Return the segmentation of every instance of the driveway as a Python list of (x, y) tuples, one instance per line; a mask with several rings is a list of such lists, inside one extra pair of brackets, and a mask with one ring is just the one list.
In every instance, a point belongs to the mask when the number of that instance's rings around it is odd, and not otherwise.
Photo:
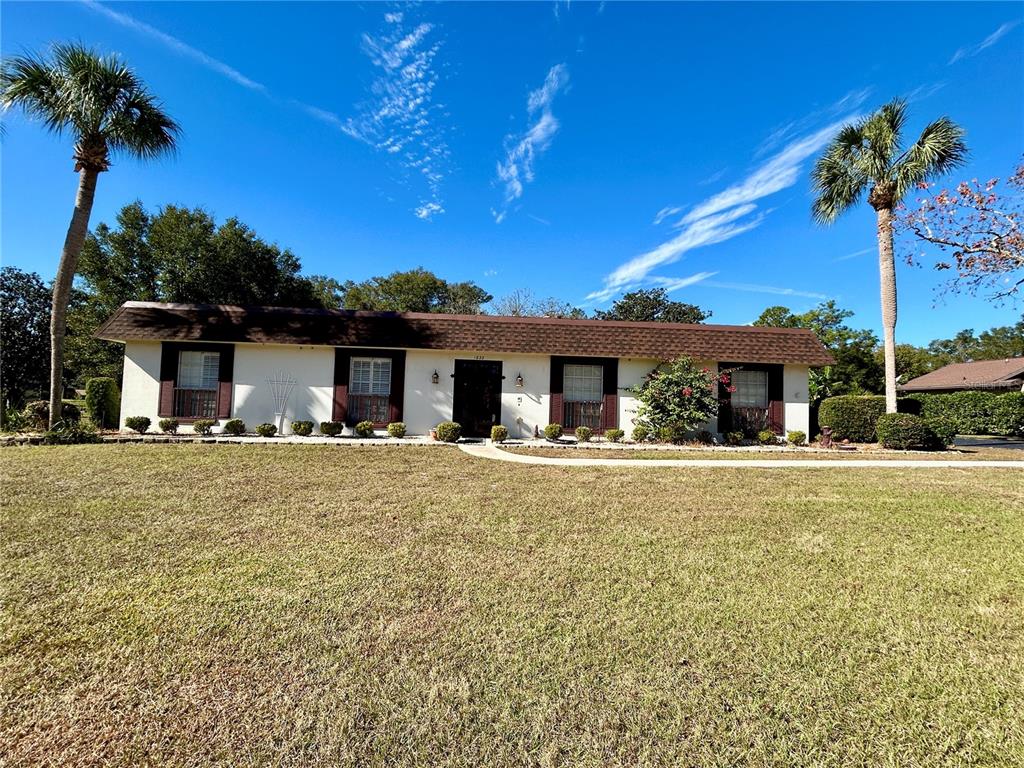
[(955, 447), (996, 448), (1012, 449), (1024, 451), (1024, 438), (1005, 437), (997, 436), (957, 436), (954, 442)]

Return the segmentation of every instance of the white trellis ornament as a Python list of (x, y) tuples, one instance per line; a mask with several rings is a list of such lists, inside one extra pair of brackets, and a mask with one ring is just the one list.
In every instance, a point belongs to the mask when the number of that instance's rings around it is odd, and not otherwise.
[(275, 420), (277, 425), (279, 434), (283, 433), (285, 412), (288, 400), (297, 382), (288, 371), (279, 370), (273, 375), (267, 378), (267, 383), (270, 388), (271, 394), (273, 400)]

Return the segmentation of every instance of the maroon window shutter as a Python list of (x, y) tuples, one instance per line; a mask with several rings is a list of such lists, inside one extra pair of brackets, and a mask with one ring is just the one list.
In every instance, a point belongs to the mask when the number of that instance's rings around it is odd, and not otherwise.
[(229, 419), (231, 415), (232, 398), (233, 376), (234, 345), (222, 345), (219, 351), (219, 361), (217, 407), (217, 419)]
[(618, 359), (610, 359), (603, 363), (603, 400), (601, 425), (603, 430), (611, 429), (618, 426), (617, 398), (617, 389)]
[(343, 423), (347, 422), (347, 406), (350, 360), (350, 352), (336, 347), (335, 352), (334, 385), (334, 389), (332, 413), (332, 420)]
[(784, 430), (784, 402), (783, 379), (783, 365), (772, 365), (767, 367), (767, 391), (769, 402), (769, 429), (778, 434), (782, 434)]
[(554, 423), (561, 424), (563, 420), (563, 404), (564, 386), (563, 382), (564, 366), (564, 359), (559, 357), (551, 357), (550, 385), (550, 408), (549, 419), (550, 423)]
[(402, 422), (404, 395), (405, 361), (405, 351), (396, 351), (390, 355), (392, 363), (391, 370), (389, 413), (390, 422)]
[(160, 385), (158, 411), (159, 417), (170, 417), (174, 415), (174, 390), (178, 364), (178, 354), (179, 350), (176, 344), (169, 342), (163, 342), (161, 348)]

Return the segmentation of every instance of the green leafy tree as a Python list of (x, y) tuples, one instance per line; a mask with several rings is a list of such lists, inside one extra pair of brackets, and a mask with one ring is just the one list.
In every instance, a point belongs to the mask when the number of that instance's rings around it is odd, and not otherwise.
[(60, 420), (63, 383), (66, 316), (79, 256), (86, 238), (98, 176), (110, 168), (112, 155), (122, 154), (142, 160), (158, 157), (174, 150), (179, 128), (132, 70), (115, 56), (101, 56), (79, 44), (54, 45), (51, 57), (19, 56), (4, 60), (0, 74), (0, 106), (6, 109), (18, 107), (31, 117), (39, 119), (47, 129), (58, 135), (71, 134), (74, 140), (74, 169), (79, 175), (78, 191), (53, 287), (50, 323), (50, 426)]
[(669, 300), (667, 291), (663, 287), (629, 292), (614, 302), (609, 310), (595, 312), (595, 318), (603, 320), (667, 322), (697, 324), (711, 317), (712, 313), (692, 304)]
[(327, 277), (307, 278), (300, 274), (301, 263), (294, 254), (264, 241), (238, 219), (230, 219), (219, 225), (204, 209), (167, 206), (152, 214), (138, 200), (120, 209), (113, 227), (101, 222), (87, 238), (79, 262), (79, 281), (70, 294), (66, 347), (66, 368), (69, 379), (81, 383), (94, 376), (108, 376), (120, 381), (123, 353), (122, 346), (92, 338), (95, 329), (126, 301), (168, 301), (172, 302), (315, 307), (337, 307), (339, 284)]
[(995, 327), (976, 335), (972, 329), (964, 329), (949, 339), (935, 339), (928, 346), (928, 351), (936, 360), (938, 365), (976, 360), (1004, 359), (1024, 356), (1024, 315), (1015, 325)]
[(492, 300), (492, 296), (472, 282), (450, 283), (421, 267), (403, 272), (397, 271), (385, 276), (378, 276), (362, 282), (347, 281), (342, 287), (342, 306), (347, 309), (382, 311), (460, 314), (481, 314), (483, 305)]
[(699, 368), (689, 357), (681, 357), (655, 368), (633, 392), (639, 402), (634, 423), (648, 428), (654, 435), (666, 430), (674, 434), (693, 430), (706, 423), (717, 414), (719, 385), (724, 384), (733, 392), (728, 372), (718, 373), (706, 368)]
[[(936, 357), (926, 349), (909, 344), (897, 344), (895, 350), (897, 379), (902, 384), (912, 379), (923, 375), (939, 367)], [(876, 353), (876, 359), (881, 366), (884, 361), (883, 352), (880, 348)]]
[(854, 329), (844, 322), (853, 315), (852, 311), (839, 308), (832, 299), (804, 313), (794, 314), (787, 306), (768, 307), (752, 325), (759, 326), (803, 328), (812, 330), (823, 344), (832, 354), (835, 360), (833, 365), (811, 370), (809, 382), (810, 395), (813, 403), (834, 395), (879, 392), (883, 385), (883, 370), (876, 358), (877, 337), (868, 329)]
[(898, 99), (885, 105), (871, 116), (841, 128), (816, 164), (811, 178), (816, 196), (812, 209), (814, 218), (821, 224), (831, 224), (843, 213), (856, 205), (867, 191), (867, 202), (875, 210), (879, 253), (880, 285), (884, 351), (884, 376), (887, 413), (896, 413), (896, 375), (895, 330), (897, 319), (897, 298), (893, 238), (894, 209), (910, 190), (936, 176), (946, 173), (964, 162), (967, 150), (962, 138), (965, 131), (947, 117), (942, 117), (926, 126), (916, 142), (904, 150), (900, 145), (906, 117), (906, 103)]
[(48, 323), (51, 300), (51, 292), (38, 275), (12, 267), (4, 267), (0, 272), (0, 391), (4, 392), (2, 407), (21, 407), (27, 398), (46, 391), (49, 377), (49, 346)]

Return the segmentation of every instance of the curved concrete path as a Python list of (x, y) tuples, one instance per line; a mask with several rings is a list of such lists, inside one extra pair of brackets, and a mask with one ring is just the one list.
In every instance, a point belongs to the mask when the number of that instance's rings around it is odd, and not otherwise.
[(561, 458), (510, 453), (488, 444), (459, 444), (462, 451), (474, 457), (523, 464), (558, 466), (662, 467), (712, 468), (717, 467), (733, 468), (740, 467), (767, 468), (963, 468), (991, 468), (1024, 469), (1024, 460), (929, 460), (895, 459), (886, 460), (872, 459), (717, 459), (611, 459), (589, 458)]

